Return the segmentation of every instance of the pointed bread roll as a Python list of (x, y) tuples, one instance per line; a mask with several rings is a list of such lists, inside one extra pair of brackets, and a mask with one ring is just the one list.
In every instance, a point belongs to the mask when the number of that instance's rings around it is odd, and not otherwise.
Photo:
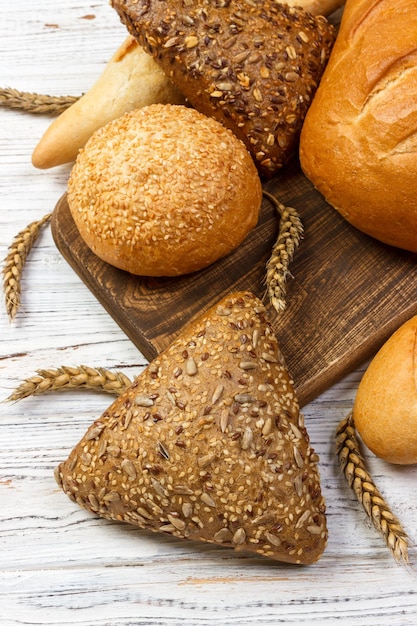
[(273, 176), (297, 150), (299, 134), (303, 120), (326, 64), (334, 38), (334, 29), (322, 16), (315, 17), (298, 8), (289, 7), (274, 0), (212, 2), (208, 0), (186, 3), (181, 0), (112, 0), (112, 4), (131, 33), (160, 66), (195, 108), (206, 115), (213, 117), (229, 128), (244, 142), (263, 176)]
[(125, 393), (117, 399), (91, 427), (56, 473), (57, 480), (67, 494), (81, 506), (105, 518), (134, 524), (143, 528), (193, 540), (200, 540), (251, 552), (282, 561), (307, 565), (318, 560), (325, 548), (327, 536), (325, 505), (321, 492), (316, 453), (312, 450), (289, 376), (275, 336), (267, 321), (265, 308), (255, 296), (245, 291), (229, 295), (187, 328), (169, 348), (154, 360)]

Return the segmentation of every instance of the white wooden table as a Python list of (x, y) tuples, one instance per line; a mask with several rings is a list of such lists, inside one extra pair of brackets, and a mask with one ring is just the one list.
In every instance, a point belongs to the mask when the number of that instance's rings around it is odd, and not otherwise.
[[(189, 543), (101, 520), (78, 508), (56, 486), (52, 470), (64, 458), (89, 425), (112, 401), (108, 395), (85, 391), (63, 392), (0, 404), (0, 624), (167, 625), (332, 624), (390, 626), (417, 623), (417, 585), (415, 545), (417, 534), (417, 467), (391, 467), (367, 454), (367, 461), (377, 483), (412, 537), (412, 568), (397, 565), (342, 479), (334, 452), (334, 429), (351, 407), (365, 364), (304, 409), (309, 434), (321, 460), (322, 487), (327, 501), (329, 540), (325, 554), (316, 565), (304, 568), (283, 565), (237, 555), (226, 549)], [(3, 304), (0, 313), (0, 399), (4, 400), (20, 381), (40, 368), (85, 364), (123, 371), (132, 378), (144, 368), (146, 361), (58, 253), (49, 228), (45, 229), (31, 254), (23, 278), (22, 307), (13, 325), (9, 324)], [(0, 86), (55, 95), (80, 94), (90, 87), (125, 36), (125, 30), (106, 1), (16, 0), (2, 3), (0, 29)], [(70, 167), (65, 166), (46, 171), (35, 170), (31, 164), (31, 152), (51, 119), (0, 108), (0, 253), (2, 261), (15, 234), (31, 222), (51, 211), (65, 190)]]

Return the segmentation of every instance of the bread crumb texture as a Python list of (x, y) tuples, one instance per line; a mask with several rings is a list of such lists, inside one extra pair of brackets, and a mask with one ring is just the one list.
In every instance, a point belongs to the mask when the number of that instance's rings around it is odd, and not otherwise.
[(208, 542), (296, 564), (311, 564), (321, 556), (327, 541), (325, 505), (321, 490), (317, 456), (312, 448), (287, 370), (274, 333), (266, 318), (266, 308), (252, 293), (238, 292), (225, 298), (189, 326), (169, 348), (154, 360), (125, 393), (118, 398), (90, 428), (55, 474), (58, 483), (73, 501), (102, 517), (137, 525), (142, 528), (179, 537)]
[(237, 246), (257, 223), (262, 194), (261, 183), (255, 166), (243, 143), (219, 123), (188, 107), (168, 104), (150, 106), (130, 112), (106, 125), (95, 133), (80, 152), (71, 173), (68, 185), (68, 201), (73, 218), (85, 242), (99, 257), (121, 269), (140, 275), (178, 275), (200, 269), (227, 254)]

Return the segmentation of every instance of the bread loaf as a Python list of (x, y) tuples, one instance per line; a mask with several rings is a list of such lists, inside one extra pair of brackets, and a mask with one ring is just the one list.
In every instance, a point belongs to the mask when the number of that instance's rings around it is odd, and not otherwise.
[(399, 464), (417, 464), (417, 315), (401, 326), (385, 343), (371, 362), (360, 383), (354, 405), (353, 414), (355, 426), (368, 448), (377, 456), (389, 462)]
[(358, 229), (383, 242), (413, 252), (417, 251), (417, 40), (417, 6), (415, 0), (347, 0), (343, 14), (339, 33), (328, 64), (304, 123), (300, 141), (300, 160), (303, 171), (330, 204), (349, 222)]
[(272, 0), (259, 0), (255, 3), (244, 0), (185, 2), (181, 0), (112, 0), (112, 4), (129, 30), (160, 65), (168, 76), (194, 107), (206, 115), (214, 117), (232, 130), (246, 145), (263, 177), (272, 176), (297, 150), (300, 129), (305, 115), (326, 63), (334, 38), (334, 30), (324, 17), (314, 17), (300, 9), (292, 8)]
[(115, 52), (94, 84), (85, 94), (51, 123), (35, 148), (32, 155), (32, 163), (36, 168), (45, 169), (74, 161), (80, 149), (97, 129), (128, 111), (155, 103), (185, 104), (185, 99), (176, 87), (169, 81), (164, 73), (151, 57), (142, 50), (133, 37), (129, 36)]
[(252, 293), (240, 292), (229, 295), (187, 327), (168, 349), (155, 359), (126, 392), (118, 398), (90, 428), (56, 473), (57, 480), (67, 494), (81, 506), (104, 518), (135, 524), (142, 528), (179, 537), (209, 542), (296, 564), (309, 564), (317, 561), (325, 548), (327, 536), (325, 505), (321, 490), (316, 455), (311, 447), (290, 379), (275, 336), (266, 318), (266, 308)]
[(175, 276), (202, 269), (235, 249), (257, 223), (262, 197), (262, 190), (258, 172), (244, 144), (218, 122), (184, 105), (150, 105), (126, 114), (96, 131), (78, 155), (68, 183), (68, 204), (81, 237), (94, 253), (103, 260), (125, 271), (144, 276)]

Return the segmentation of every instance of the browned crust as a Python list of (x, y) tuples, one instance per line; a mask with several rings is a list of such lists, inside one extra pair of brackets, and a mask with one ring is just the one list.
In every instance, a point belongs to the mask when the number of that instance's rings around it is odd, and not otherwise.
[(203, 268), (233, 251), (256, 225), (262, 200), (261, 182), (256, 168), (243, 143), (221, 124), (191, 108), (180, 105), (154, 104), (127, 113), (96, 131), (79, 154), (68, 183), (68, 202), (73, 218), (84, 241), (97, 256), (114, 266), (137, 275), (148, 276), (175, 276), (189, 273)]
[(349, 222), (362, 231), (388, 244), (417, 252), (417, 106), (416, 102), (417, 82), (417, 10), (415, 0), (349, 0), (345, 7), (338, 36), (328, 64), (302, 129), (300, 144), (300, 160), (304, 172), (331, 205), (337, 209)]
[(321, 556), (327, 541), (325, 506), (321, 491), (316, 455), (311, 447), (290, 379), (276, 339), (266, 319), (265, 306), (251, 293), (239, 292), (226, 297), (190, 327), (161, 355), (154, 360), (127, 391), (96, 421), (57, 472), (57, 478), (66, 493), (80, 505), (103, 517), (135, 524), (143, 528), (185, 538), (210, 542), (263, 555), (277, 560), (299, 564), (313, 563)]
[(385, 343), (369, 365), (359, 385), (353, 411), (355, 425), (365, 443), (373, 453), (389, 462), (399, 464), (417, 464), (417, 316), (414, 316), (399, 328)]
[(214, 117), (230, 128), (246, 144), (263, 176), (271, 176), (288, 161), (296, 149), (302, 123), (326, 63), (334, 38), (334, 30), (323, 17), (314, 17), (299, 9), (295, 9), (271, 0), (264, 0), (254, 3), (243, 0), (229, 0), (219, 3), (206, 0), (196, 3), (180, 0), (165, 2), (158, 0), (113, 0), (112, 4), (131, 33), (156, 60), (193, 106), (205, 114)]

